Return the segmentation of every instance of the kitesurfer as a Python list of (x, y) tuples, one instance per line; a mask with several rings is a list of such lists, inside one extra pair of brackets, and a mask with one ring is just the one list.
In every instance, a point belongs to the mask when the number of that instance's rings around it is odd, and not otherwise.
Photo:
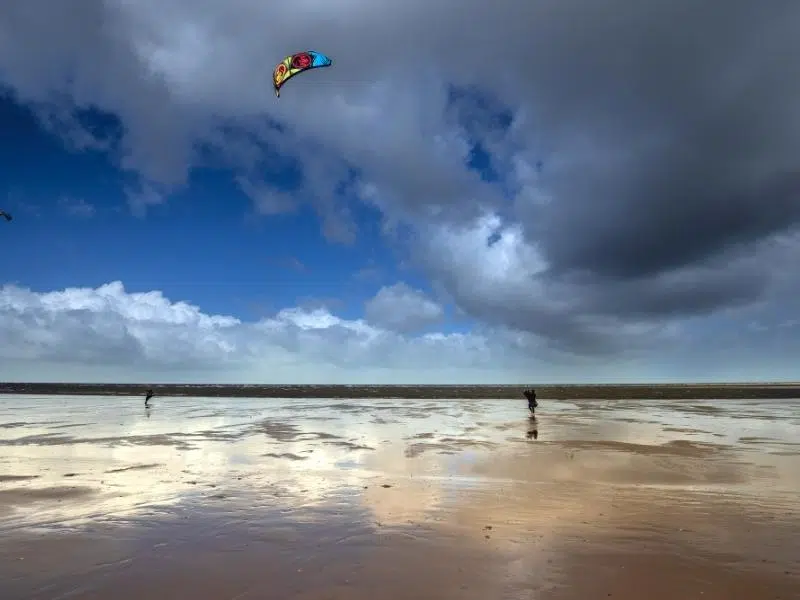
[(525, 397), (528, 401), (528, 408), (532, 415), (536, 414), (535, 413), (535, 409), (539, 406), (536, 398), (536, 394), (535, 390), (531, 388), (532, 389), (526, 389), (523, 393)]
[(154, 394), (152, 389), (148, 389), (146, 392), (145, 401), (145, 407), (149, 409), (149, 402), (151, 398), (152, 398)]

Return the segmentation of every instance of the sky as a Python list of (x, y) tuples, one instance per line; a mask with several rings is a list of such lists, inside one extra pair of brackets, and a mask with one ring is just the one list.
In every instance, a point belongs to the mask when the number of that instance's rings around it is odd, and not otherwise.
[[(761, 4), (747, 0), (496, 0), (383, 1), (139, 0), (7, 0), (0, 9), (0, 207), (15, 217), (0, 229), (0, 380), (251, 383), (495, 383), (795, 380), (800, 349), (800, 107), (800, 2), (784, 0)], [(270, 71), (284, 55), (308, 48), (326, 53), (335, 64), (292, 79), (275, 98)]]

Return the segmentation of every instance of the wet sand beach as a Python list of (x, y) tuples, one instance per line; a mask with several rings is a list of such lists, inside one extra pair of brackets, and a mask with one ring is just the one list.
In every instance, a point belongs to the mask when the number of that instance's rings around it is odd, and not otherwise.
[(89, 396), (0, 395), (0, 596), (3, 600), (98, 599), (372, 599), (522, 598), (575, 600), (591, 598), (741, 600), (795, 599), (800, 597), (800, 404), (793, 400), (546, 400), (531, 421), (524, 400), (287, 399), (156, 397), (147, 411), (139, 398)]

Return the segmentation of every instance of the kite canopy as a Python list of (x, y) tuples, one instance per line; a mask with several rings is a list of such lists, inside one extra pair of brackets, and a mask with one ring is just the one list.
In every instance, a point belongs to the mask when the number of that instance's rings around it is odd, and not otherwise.
[(305, 51), (288, 56), (276, 65), (273, 74), (273, 82), (276, 96), (280, 98), (280, 89), (289, 79), (298, 74), (312, 69), (331, 66), (333, 61), (323, 54), (313, 51)]

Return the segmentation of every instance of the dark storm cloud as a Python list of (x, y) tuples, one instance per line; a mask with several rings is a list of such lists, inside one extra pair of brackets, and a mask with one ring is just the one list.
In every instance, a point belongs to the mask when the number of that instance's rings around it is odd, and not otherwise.
[[(526, 44), (513, 35), (507, 37), (509, 55), (521, 57), (515, 78), (494, 77), (499, 94), (527, 117), (512, 138), (530, 165), (546, 164), (532, 185), (549, 200), (537, 204), (522, 194), (515, 203), (527, 241), (541, 252), (549, 268), (530, 278), (529, 297), (519, 294), (516, 286), (495, 286), (490, 295), (465, 284), (475, 269), (464, 267), (455, 297), (472, 315), (537, 333), (555, 344), (566, 344), (576, 351), (603, 351), (591, 336), (605, 315), (630, 323), (709, 315), (723, 308), (746, 306), (766, 298), (776, 279), (794, 276), (769, 264), (776, 254), (763, 248), (774, 236), (795, 231), (800, 220), (800, 82), (795, 61), (800, 52), (800, 3), (649, 1), (643, 2), (530, 3), (532, 15)], [(546, 298), (571, 299), (552, 309)], [(598, 335), (614, 336), (605, 326)]]
[(531, 211), (528, 231), (542, 246), (555, 272), (582, 270), (622, 278), (640, 278), (701, 262), (727, 250), (791, 228), (800, 220), (800, 81), (795, 60), (800, 53), (800, 5), (795, 2), (669, 2), (600, 2), (587, 15), (575, 10), (573, 27), (558, 39), (549, 36), (546, 23), (533, 29), (541, 47), (553, 44), (546, 56), (557, 65), (561, 75), (537, 67), (530, 75), (537, 89), (531, 100), (540, 117), (540, 133), (548, 137), (556, 166), (546, 171), (541, 184), (557, 200), (542, 209)]
[(643, 319), (702, 316), (712, 314), (721, 307), (745, 306), (759, 300), (770, 281), (770, 273), (763, 269), (756, 269), (751, 266), (734, 269), (695, 269), (688, 272), (672, 273), (646, 279), (631, 279), (610, 283), (602, 279), (580, 287), (583, 291), (580, 308), (583, 312), (617, 316), (630, 319)]

